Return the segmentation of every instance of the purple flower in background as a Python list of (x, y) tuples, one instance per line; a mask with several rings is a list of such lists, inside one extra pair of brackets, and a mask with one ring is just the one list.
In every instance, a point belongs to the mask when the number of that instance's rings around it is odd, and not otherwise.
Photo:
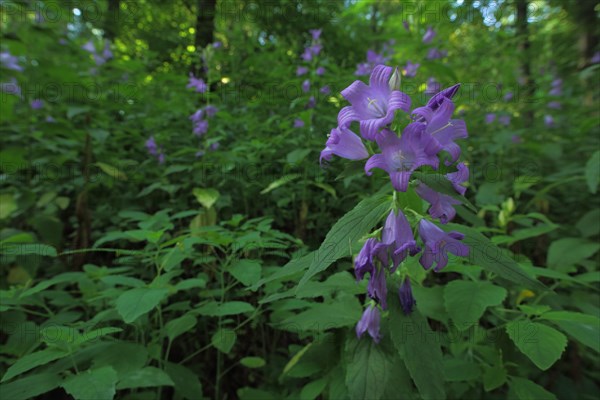
[(199, 158), (204, 156), (205, 154), (205, 152), (201, 150), (200, 150), (195, 153), (195, 158)]
[(146, 148), (149, 154), (154, 155), (155, 155), (158, 153), (158, 149), (157, 145), (153, 136), (150, 136), (145, 143)]
[(212, 43), (212, 47), (215, 49), (219, 49), (222, 48), (223, 45), (221, 41), (214, 41), (216, 42)]
[(205, 134), (208, 130), (209, 124), (207, 120), (199, 120), (195, 125), (193, 131), (194, 135), (198, 136), (199, 137)]
[(507, 102), (512, 100), (514, 96), (513, 92), (510, 92), (510, 91), (505, 94), (503, 99)]
[(432, 95), (440, 91), (441, 87), (441, 85), (434, 77), (430, 77), (427, 81), (427, 85), (425, 90), (425, 94), (428, 95)]
[(591, 65), (592, 64), (595, 64), (600, 63), (600, 51), (596, 51), (590, 60)]
[(422, 41), (424, 44), (428, 44), (435, 38), (436, 34), (435, 30), (430, 26), (429, 25), (422, 39)]
[(381, 65), (377, 65), (370, 76), (369, 86), (362, 82), (357, 80), (341, 92), (342, 96), (351, 103), (351, 106), (342, 108), (338, 117), (346, 127), (352, 121), (359, 121), (361, 135), (368, 140), (374, 140), (379, 130), (392, 122), (396, 110), (401, 110), (408, 112), (410, 108), (410, 100), (409, 96), (402, 92), (390, 89), (389, 82), (392, 72), (392, 68)]
[(386, 57), (382, 54), (378, 53), (373, 50), (368, 50), (367, 53), (367, 62), (368, 62), (375, 65), (381, 64), (385, 64), (389, 59), (389, 57)]
[(96, 51), (93, 41), (94, 40), (89, 40), (89, 41), (85, 43), (82, 47), (82, 49), (86, 51), (91, 53), (95, 53)]
[(405, 19), (402, 23), (404, 28), (407, 32), (410, 32), (410, 26), (408, 21), (406, 20)]
[(46, 117), (45, 120), (45, 121), (49, 123), (53, 123), (57, 121), (50, 115)]
[(308, 109), (313, 108), (316, 106), (316, 100), (314, 96), (310, 96), (310, 97), (306, 105), (307, 110)]
[(110, 43), (107, 39), (105, 42), (104, 48), (102, 53), (102, 57), (106, 60), (113, 58), (113, 54), (110, 48)]
[(308, 72), (308, 68), (303, 66), (298, 66), (296, 71), (296, 75), (299, 76), (306, 74)]
[(439, 161), (436, 155), (442, 148), (438, 141), (432, 138), (425, 130), (425, 124), (415, 122), (408, 125), (404, 130), (402, 135), (399, 139), (395, 133), (389, 130), (383, 130), (377, 138), (377, 142), (382, 152), (381, 154), (376, 154), (370, 157), (365, 166), (366, 174), (370, 176), (372, 168), (379, 168), (385, 170), (390, 176), (391, 181), (394, 188), (399, 191), (405, 192), (408, 186), (409, 180), (413, 172), (419, 167), (424, 165), (428, 165), (435, 169), (439, 167)]
[(325, 71), (325, 68), (323, 67), (318, 67), (316, 70), (316, 74), (320, 76), (324, 75)]
[(212, 105), (208, 105), (204, 108), (204, 112), (205, 112), (207, 117), (210, 118), (212, 118), (218, 111), (217, 107), (216, 107)]
[(402, 284), (399, 289), (399, 297), (402, 308), (405, 315), (409, 315), (413, 310), (416, 302), (413, 296), (409, 277), (405, 277)]
[(518, 144), (522, 143), (522, 139), (521, 138), (519, 135), (513, 135), (511, 138), (512, 143), (517, 144)]
[(204, 110), (202, 109), (198, 109), (195, 113), (190, 116), (189, 119), (193, 121), (192, 122), (196, 123), (202, 120), (204, 116)]
[(215, 151), (219, 149), (220, 145), (220, 143), (219, 142), (215, 142), (213, 143), (209, 146), (209, 150), (211, 151)]
[(4, 93), (14, 95), (20, 98), (22, 94), (20, 86), (18, 84), (17, 80), (13, 77), (11, 77), (10, 82), (8, 82), (0, 83), (0, 91)]
[(294, 122), (294, 128), (301, 128), (305, 126), (305, 124), (303, 120), (299, 118), (296, 118)]
[[(409, 253), (412, 257), (421, 250), (417, 245), (413, 235), (411, 227), (402, 211), (398, 210), (397, 214), (392, 209), (386, 220), (382, 233), (382, 242), (386, 254), (389, 249), (393, 263), (392, 274), (396, 270), (400, 263), (405, 260)], [(385, 264), (388, 265), (388, 260), (385, 260)]]
[(305, 93), (309, 92), (310, 90), (310, 82), (307, 78), (306, 80), (304, 80), (301, 86), (302, 91)]
[(43, 108), (44, 104), (43, 100), (39, 99), (35, 99), (30, 102), (30, 107), (34, 110), (39, 110), (39, 109)]
[(371, 64), (369, 63), (361, 63), (357, 65), (357, 70), (355, 71), (355, 75), (360, 76), (367, 75), (371, 72), (372, 68)]
[(561, 103), (558, 101), (552, 101), (547, 104), (548, 108), (553, 109), (561, 109), (562, 107)]
[(18, 57), (12, 55), (7, 51), (3, 51), (1, 52), (0, 53), (0, 65), (7, 69), (16, 71), (20, 72), (23, 71), (23, 67), (19, 65), (18, 61)]
[(319, 91), (323, 94), (326, 95), (330, 94), (331, 91), (329, 85), (324, 85), (326, 86), (321, 87)]
[(445, 99), (452, 100), (453, 98), (458, 92), (462, 84), (458, 83), (437, 93), (430, 98), (426, 105), (430, 109), (435, 112), (445, 100)]
[(369, 334), (375, 343), (379, 343), (381, 338), (380, 331), (380, 322), (381, 318), (379, 310), (376, 306), (372, 305), (366, 308), (360, 320), (356, 326), (356, 333), (358, 338), (361, 338), (364, 333), (368, 331)]
[(304, 61), (309, 62), (312, 60), (313, 56), (312, 52), (311, 52), (310, 48), (306, 47), (301, 57)]
[(313, 40), (315, 40), (315, 41), (319, 39), (322, 32), (322, 29), (311, 29), (309, 31), (311, 35)]
[(496, 118), (496, 114), (492, 113), (487, 113), (485, 117), (485, 122), (486, 124), (490, 124), (494, 122)]
[(367, 288), (367, 292), (370, 298), (377, 301), (381, 305), (383, 310), (387, 310), (387, 288), (385, 275), (385, 271), (383, 267), (378, 268), (376, 267), (371, 270), (369, 282)]
[(431, 206), (428, 211), (432, 218), (439, 219), (442, 224), (445, 224), (456, 216), (456, 212), (453, 206), (462, 204), (461, 202), (447, 195), (437, 192), (426, 185), (422, 183), (420, 183), (415, 190), (419, 196), (431, 204)]
[(309, 51), (311, 52), (313, 56), (318, 56), (322, 49), (322, 45), (317, 43), (318, 44), (314, 44), (309, 47)]
[(165, 160), (165, 154), (161, 152), (158, 156), (157, 159), (159, 163), (160, 164), (164, 164)]
[(412, 77), (416, 76), (417, 71), (421, 64), (417, 63), (412, 63), (411, 61), (407, 61), (407, 63), (404, 68), (403, 70), (406, 77)]
[(188, 84), (185, 88), (194, 88), (197, 92), (202, 93), (206, 92), (207, 88), (207, 86), (203, 79), (199, 78), (196, 78), (191, 72), (189, 75), (189, 80)]
[(552, 96), (561, 96), (562, 94), (562, 86), (563, 82), (562, 79), (558, 78), (553, 80), (551, 84), (552, 88), (549, 93)]
[(448, 252), (457, 256), (465, 257), (469, 255), (469, 247), (460, 242), (465, 236), (461, 233), (453, 231), (447, 233), (426, 219), (421, 219), (419, 227), (419, 234), (423, 241), (425, 246), (423, 253), (419, 261), (426, 270), (430, 269), (435, 261), (436, 265), (433, 271), (438, 272), (446, 266), (448, 262)]
[(549, 128), (553, 128), (555, 126), (555, 122), (553, 117), (550, 115), (545, 115), (544, 118), (544, 122), (545, 126)]
[(426, 59), (431, 60), (439, 59), (443, 58), (447, 56), (447, 51), (445, 50), (440, 50), (436, 48), (430, 48), (428, 52), (426, 58)]
[(499, 117), (498, 120), (501, 125), (506, 126), (510, 125), (511, 119), (510, 115), (503, 115)]
[(326, 147), (321, 152), (320, 157), (320, 161), (325, 160), (329, 161), (333, 155), (352, 160), (361, 160), (369, 157), (369, 154), (362, 141), (359, 136), (346, 127), (339, 127), (331, 130), (330, 134), (326, 143)]

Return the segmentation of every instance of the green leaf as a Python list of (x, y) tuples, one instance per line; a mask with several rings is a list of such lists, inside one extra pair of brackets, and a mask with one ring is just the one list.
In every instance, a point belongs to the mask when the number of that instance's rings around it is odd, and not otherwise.
[(103, 351), (96, 355), (93, 359), (93, 363), (94, 367), (112, 366), (117, 372), (119, 379), (122, 379), (135, 371), (139, 370), (146, 364), (148, 357), (148, 352), (145, 346), (136, 343), (124, 342), (115, 342), (107, 344)]
[(67, 117), (68, 119), (72, 119), (76, 116), (83, 113), (90, 111), (90, 107), (86, 106), (69, 106), (67, 109)]
[(18, 208), (13, 194), (5, 193), (0, 195), (0, 219), (4, 219), (8, 217)]
[(57, 253), (56, 249), (52, 246), (44, 244), (38, 243), (27, 243), (23, 244), (19, 243), (3, 243), (2, 246), (2, 250), (3, 256), (13, 255), (18, 256), (34, 255), (38, 255), (52, 257), (57, 257)]
[(219, 192), (215, 189), (209, 188), (194, 188), (192, 192), (195, 197), (200, 204), (207, 209), (211, 208), (220, 196)]
[(84, 343), (97, 340), (102, 337), (108, 335), (115, 333), (121, 332), (122, 330), (121, 328), (111, 327), (103, 327), (98, 329), (82, 333), (76, 337), (74, 344), (78, 346)]
[(462, 225), (450, 223), (444, 226), (445, 229), (457, 231), (463, 233), (465, 237), (462, 242), (469, 246), (470, 250), (468, 258), (472, 264), (479, 266), (519, 285), (541, 291), (545, 291), (548, 289), (543, 284), (529, 276), (519, 265), (515, 260), (508, 255), (506, 250), (502, 249), (491, 243), (489, 239), (476, 230)]
[(266, 363), (264, 359), (260, 357), (245, 357), (240, 360), (240, 364), (249, 368), (260, 368), (266, 365)]
[(488, 392), (500, 387), (507, 381), (507, 372), (505, 368), (500, 365), (490, 367), (486, 367), (483, 377), (483, 382), (485, 391)]
[(119, 381), (117, 388), (119, 390), (126, 389), (161, 386), (173, 386), (174, 384), (173, 380), (163, 371), (155, 367), (146, 367), (133, 372)]
[(52, 373), (42, 373), (44, 374), (31, 375), (13, 382), (0, 384), (0, 393), (3, 399), (18, 400), (27, 400), (52, 390), (59, 386), (61, 380), (60, 377)]
[(598, 243), (579, 238), (563, 238), (552, 242), (548, 250), (548, 260), (547, 258), (548, 267), (563, 272), (571, 272), (575, 269), (575, 265), (596, 253), (600, 248), (600, 244)]
[(221, 329), (216, 332), (212, 335), (211, 341), (212, 345), (219, 350), (224, 353), (229, 353), (236, 342), (237, 336), (234, 330), (228, 329)]
[(192, 312), (208, 316), (220, 316), (235, 315), (254, 311), (254, 307), (250, 304), (246, 302), (236, 301), (228, 302), (220, 304), (214, 301), (213, 301), (199, 307)]
[(347, 340), (345, 348), (346, 370), (345, 382), (351, 399), (361, 400), (365, 399), (374, 400), (381, 399), (384, 393), (386, 384), (390, 377), (389, 371), (390, 363), (388, 356), (381, 345), (375, 344), (370, 337), (364, 337), (360, 340), (351, 335)]
[(231, 275), (239, 281), (246, 286), (250, 286), (256, 283), (260, 280), (261, 274), (261, 266), (260, 262), (255, 260), (242, 259), (238, 260), (229, 266), (228, 271)]
[(107, 366), (97, 369), (84, 371), (65, 380), (61, 386), (64, 388), (67, 393), (74, 397), (75, 400), (109, 400), (113, 399), (116, 392), (116, 384), (118, 380), (116, 371), (111, 366)]
[(267, 187), (260, 192), (260, 194), (265, 194), (288, 183), (293, 181), (301, 176), (300, 174), (287, 174), (289, 175), (285, 175), (278, 179), (270, 183)]
[(572, 337), (586, 346), (599, 353), (600, 353), (600, 328), (597, 322), (593, 323), (588, 323), (565, 320), (560, 320), (551, 320), (551, 322)]
[(445, 374), (439, 337), (430, 328), (426, 318), (421, 315), (417, 309), (408, 316), (404, 314), (398, 301), (393, 301), (390, 308), (390, 334), (395, 345), (423, 399), (442, 400), (446, 398), (445, 387)]
[(121, 170), (115, 167), (105, 163), (101, 162), (97, 162), (96, 165), (105, 173), (114, 179), (126, 181), (128, 180), (128, 178), (125, 173)]
[(501, 304), (507, 294), (506, 290), (489, 282), (477, 282), (457, 280), (448, 283), (445, 287), (444, 292), (445, 307), (456, 326), (459, 330), (465, 330), (477, 323), (485, 311), (487, 307), (494, 306)]
[(168, 289), (149, 288), (146, 287), (142, 288), (135, 288), (127, 291), (120, 295), (116, 302), (116, 307), (118, 312), (126, 323), (131, 323), (141, 316), (154, 309), (169, 293)]
[(596, 151), (590, 158), (586, 163), (585, 176), (588, 187), (590, 192), (594, 194), (597, 192), (598, 183), (600, 182), (600, 151)]
[(173, 380), (176, 392), (189, 400), (202, 399), (202, 386), (197, 374), (186, 367), (179, 364), (171, 363), (167, 362), (165, 365), (165, 370), (171, 379)]
[(175, 338), (188, 331), (189, 331), (196, 325), (197, 321), (196, 317), (193, 316), (188, 313), (180, 317), (170, 321), (166, 324), (164, 328), (167, 336), (171, 342), (175, 340)]
[(358, 300), (355, 296), (342, 296), (336, 301), (325, 303), (314, 303), (310, 308), (295, 315), (293, 315), (278, 323), (278, 327), (283, 330), (294, 332), (307, 331), (324, 331), (330, 329), (355, 325), (361, 316), (362, 308)]
[(178, 266), (187, 256), (182, 250), (179, 243), (171, 248), (163, 257), (161, 261), (161, 268), (167, 272)]
[(375, 195), (362, 201), (352, 210), (340, 219), (336, 223), (328, 233), (318, 250), (311, 254), (312, 259), (309, 268), (300, 281), (296, 289), (298, 290), (311, 278), (345, 255), (351, 255), (351, 245), (357, 240), (370, 231), (382, 218), (385, 212), (389, 210), (390, 206), (387, 196), (381, 195)]
[(320, 379), (316, 380), (309, 383), (303, 387), (300, 393), (300, 400), (313, 400), (317, 398), (323, 391), (327, 385), (328, 381), (325, 377)]
[(597, 222), (600, 221), (600, 207), (590, 211), (583, 215), (576, 224), (576, 228), (581, 232), (584, 237), (591, 237), (600, 234), (600, 224)]
[(482, 375), (478, 365), (476, 363), (458, 359), (445, 359), (444, 361), (445, 381), (450, 382), (456, 382), (473, 380), (477, 379)]
[(536, 366), (542, 370), (547, 370), (559, 359), (567, 344), (567, 338), (560, 332), (544, 324), (533, 322), (527, 320), (511, 321), (507, 326), (506, 331), (519, 350), (529, 358)]
[(57, 348), (47, 348), (47, 349), (26, 355), (17, 360), (6, 372), (1, 381), (4, 382), (12, 378), (39, 366), (47, 364), (53, 361), (67, 356), (70, 353)]
[(511, 377), (509, 385), (511, 389), (519, 400), (556, 400), (557, 398), (553, 393), (549, 392), (539, 385), (527, 379), (522, 378), (518, 377)]

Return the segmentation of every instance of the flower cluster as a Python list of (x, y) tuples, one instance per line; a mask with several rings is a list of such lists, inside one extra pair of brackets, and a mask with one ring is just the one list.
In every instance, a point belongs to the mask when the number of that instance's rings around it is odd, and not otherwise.
[[(555, 78), (551, 83), (551, 89), (549, 93), (551, 97), (557, 97), (557, 98), (562, 96), (563, 90), (562, 86), (563, 84), (563, 80), (559, 78)], [(554, 118), (551, 114), (547, 113), (544, 117), (544, 123), (546, 127), (550, 128), (554, 128), (556, 125)], [(553, 100), (548, 103), (547, 107), (550, 109), (561, 109), (562, 107), (561, 103), (557, 100)]]
[[(428, 166), (435, 170), (439, 168), (441, 152), (448, 153), (444, 163), (449, 167), (454, 166), (455, 171), (444, 175), (459, 196), (467, 191), (463, 185), (469, 178), (468, 167), (463, 163), (458, 163), (461, 151), (455, 140), (468, 137), (465, 122), (451, 118), (455, 107), (452, 99), (459, 89), (459, 83), (432, 96), (426, 105), (412, 110), (410, 97), (399, 90), (399, 72), (389, 67), (378, 64), (371, 73), (369, 85), (357, 80), (340, 93), (351, 105), (341, 109), (338, 115), (338, 126), (331, 131), (325, 148), (321, 153), (321, 161), (331, 159), (333, 155), (353, 160), (367, 159), (364, 171), (370, 176), (374, 168), (382, 169), (389, 174), (394, 189), (401, 192), (408, 191), (411, 176), (420, 166)], [(355, 259), (355, 274), (358, 281), (369, 275), (368, 294), (373, 301), (365, 311), (355, 330), (360, 338), (366, 331), (377, 343), (380, 339), (379, 326), (381, 318), (379, 308), (387, 310), (387, 289), (386, 276), (396, 273), (400, 265), (407, 257), (420, 255), (419, 261), (423, 268), (439, 271), (448, 264), (448, 252), (457, 256), (468, 256), (469, 247), (460, 241), (465, 237), (459, 232), (446, 232), (426, 219), (421, 219), (418, 225), (418, 233), (424, 247), (418, 245), (409, 222), (401, 209), (393, 209), (388, 216), (379, 238), (369, 237)], [(416, 193), (430, 203), (429, 214), (444, 225), (455, 216), (454, 205), (461, 203), (453, 196), (438, 192), (418, 180), (414, 185)], [(415, 305), (409, 277), (405, 276), (398, 290), (399, 299), (405, 313), (410, 313)], [(410, 114), (412, 118), (399, 137), (391, 128), (397, 110)], [(381, 152), (370, 156), (363, 139), (376, 143)], [(359, 122), (360, 136), (350, 129), (351, 122)]]
[(105, 40), (102, 52), (97, 51), (93, 40), (89, 40), (89, 41), (85, 43), (82, 47), (82, 49), (88, 52), (92, 55), (97, 66), (105, 64), (109, 59), (113, 58), (113, 54), (110, 48), (110, 42), (107, 40)]
[[(326, 71), (324, 66), (318, 64), (320, 61), (319, 56), (323, 47), (321, 40), (322, 29), (313, 29), (309, 31), (311, 38), (310, 44), (305, 47), (301, 57), (303, 64), (298, 66), (296, 70), (296, 76), (301, 77), (301, 76), (310, 75), (304, 79), (301, 85), (302, 92), (309, 93), (311, 89), (311, 79), (316, 80), (316, 77), (324, 75)], [(314, 108), (316, 105), (316, 99), (314, 95), (311, 95), (305, 107), (308, 108)], [(319, 90), (319, 92), (326, 95), (330, 93), (330, 89), (328, 85), (324, 85)], [(296, 120), (293, 127), (303, 127), (304, 123), (301, 124)]]
[(0, 65), (5, 68), (11, 70), (22, 72), (23, 68), (19, 63), (18, 57), (17, 57), (13, 55), (8, 51), (4, 51), (0, 52)]
[(159, 148), (153, 136), (150, 136), (145, 143), (146, 148), (149, 154), (155, 157), (160, 164), (163, 164), (165, 161), (165, 154), (163, 149), (162, 146)]
[(395, 40), (392, 39), (387, 42), (383, 44), (381, 52), (379, 53), (371, 49), (368, 50), (366, 54), (366, 62), (358, 64), (354, 75), (360, 76), (367, 75), (371, 73), (376, 66), (382, 64), (386, 64), (390, 59), (393, 51), (392, 47), (395, 43)]

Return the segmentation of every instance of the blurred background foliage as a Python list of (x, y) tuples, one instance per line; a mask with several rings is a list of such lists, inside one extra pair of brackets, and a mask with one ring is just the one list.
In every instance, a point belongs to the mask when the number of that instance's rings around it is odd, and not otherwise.
[[(349, 256), (303, 297), (288, 294), (302, 274), (280, 275), (281, 266), (317, 247), (336, 220), (382, 186), (358, 171), (362, 168), (336, 160), (322, 169), (318, 156), (345, 100), (338, 93), (356, 78), (357, 65), (366, 62), (369, 49), (384, 56), (386, 64), (403, 68), (408, 61), (421, 64), (415, 76), (404, 75), (401, 88), (413, 98), (413, 108), (426, 102), (431, 77), (443, 87), (463, 83), (455, 103), (470, 132), (462, 152), (472, 171), (467, 197), (478, 207), (477, 215), (459, 212), (459, 220), (481, 230), (555, 291), (547, 295), (514, 286), (506, 299), (456, 342), (442, 340), (447, 371), (462, 370), (446, 381), (448, 398), (592, 398), (599, 388), (598, 236), (600, 232), (599, 174), (600, 8), (594, 0), (274, 1), (177, 0), (13, 1), (1, 0), (1, 51), (17, 58), (18, 68), (11, 67), (5, 54), (1, 71), (0, 246), (2, 253), (2, 391), (10, 398), (196, 398), (357, 398), (346, 374), (354, 364), (344, 345), (361, 313), (357, 296), (365, 291), (353, 281)], [(534, 320), (549, 310), (578, 312), (556, 325), (570, 340), (559, 361), (546, 369), (520, 355), (506, 332), (483, 346), (480, 337), (516, 319)], [(421, 277), (416, 296), (435, 332), (450, 332), (443, 288), (447, 282), (478, 274), (458, 265), (446, 273)], [(209, 104), (218, 108), (204, 136), (194, 136), (190, 115)], [(322, 29), (320, 54), (307, 63), (300, 56), (311, 43), (310, 29)], [(364, 398), (398, 396), (386, 374), (376, 369), (382, 393)], [(202, 94), (186, 88), (190, 74), (203, 79), (209, 88)], [(67, 340), (49, 340), (48, 328), (69, 333)], [(408, 379), (401, 398), (420, 398)], [(109, 333), (91, 342), (79, 338), (99, 329)], [(152, 136), (164, 160), (150, 154), (147, 142)], [(421, 39), (429, 26), (438, 33), (430, 44)], [(403, 365), (389, 364), (395, 375), (407, 377)], [(433, 48), (447, 52), (440, 58), (427, 56)], [(308, 75), (297, 76), (297, 66), (308, 66)], [(301, 85), (308, 76), (312, 87), (305, 93)], [(128, 310), (133, 301), (146, 306)]]

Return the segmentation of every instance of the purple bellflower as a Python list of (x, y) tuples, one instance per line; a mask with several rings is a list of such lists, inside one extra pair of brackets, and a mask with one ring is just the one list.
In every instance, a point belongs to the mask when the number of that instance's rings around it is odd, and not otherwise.
[(405, 277), (400, 287), (398, 292), (400, 301), (404, 314), (407, 315), (411, 314), (416, 304), (416, 302), (413, 296), (409, 277)]
[(323, 67), (318, 67), (315, 72), (317, 76), (318, 75), (320, 76), (324, 75), (325, 71), (325, 68)]
[(440, 91), (441, 87), (441, 84), (433, 77), (429, 77), (427, 81), (426, 88), (424, 93), (427, 95), (433, 95)]
[(440, 50), (437, 48), (430, 48), (428, 52), (426, 58), (428, 60), (432, 60), (441, 59), (447, 56), (447, 50)]
[(492, 113), (487, 113), (485, 117), (485, 122), (486, 124), (490, 124), (494, 122), (496, 118), (496, 114)]
[(212, 105), (207, 105), (206, 107), (205, 105), (204, 111), (206, 114), (207, 118), (211, 118), (218, 112), (218, 108)]
[(342, 96), (351, 103), (351, 106), (343, 108), (340, 112), (343, 117), (344, 125), (348, 124), (352, 121), (359, 121), (361, 135), (366, 139), (371, 141), (375, 140), (380, 129), (388, 125), (393, 121), (396, 110), (402, 110), (408, 112), (410, 108), (410, 97), (401, 91), (391, 89), (389, 83), (393, 68), (380, 65), (376, 66), (371, 75), (369, 85), (357, 80), (341, 92)]
[(435, 30), (430, 26), (428, 26), (426, 32), (423, 37), (421, 41), (425, 44), (429, 44), (434, 39), (437, 34)]
[(545, 115), (544, 118), (544, 122), (545, 126), (549, 128), (553, 128), (555, 126), (555, 122), (553, 117), (550, 115)]
[(501, 125), (506, 126), (510, 125), (511, 119), (510, 115), (503, 115), (499, 117), (498, 120)]
[(457, 164), (457, 171), (445, 175), (452, 184), (454, 188), (459, 194), (464, 196), (467, 188), (461, 184), (469, 181), (469, 169), (465, 164), (461, 162), (461, 163)]
[(304, 80), (301, 86), (302, 91), (305, 93), (309, 92), (310, 90), (310, 82), (307, 78), (306, 80)]
[(361, 281), (364, 277), (366, 273), (374, 273), (375, 268), (375, 260), (374, 258), (381, 248), (381, 244), (374, 238), (370, 238), (365, 241), (363, 246), (358, 254), (355, 259), (354, 264), (354, 270), (357, 281)]
[(406, 77), (412, 77), (416, 76), (417, 71), (421, 64), (417, 63), (412, 63), (411, 61), (407, 61), (407, 63), (404, 68), (403, 70)]
[(561, 109), (562, 107), (561, 103), (558, 101), (552, 101), (547, 104), (548, 108), (553, 109)]
[(194, 135), (200, 137), (205, 134), (208, 130), (209, 124), (207, 120), (199, 120), (195, 125), (193, 131)]
[(202, 93), (206, 92), (207, 88), (207, 86), (203, 79), (199, 78), (197, 78), (192, 74), (194, 73), (190, 73), (189, 76), (189, 80), (188, 84), (185, 88), (194, 88), (197, 92)]
[(360, 320), (356, 326), (356, 333), (358, 338), (361, 338), (364, 333), (367, 331), (375, 343), (379, 343), (381, 338), (380, 331), (380, 322), (381, 318), (379, 310), (376, 305), (369, 305), (365, 310)]
[(18, 61), (18, 57), (12, 55), (7, 51), (3, 51), (1, 52), (0, 53), (0, 65), (7, 69), (16, 71), (21, 72), (23, 71), (23, 67), (19, 65)]
[(376, 267), (371, 270), (369, 282), (367, 288), (367, 292), (370, 298), (377, 301), (381, 306), (383, 310), (387, 310), (387, 290), (385, 269), (383, 265), (378, 268)]
[(0, 83), (0, 91), (7, 94), (14, 95), (18, 97), (22, 97), (22, 93), (21, 88), (18, 84), (18, 82), (14, 77), (10, 77), (10, 82), (6, 82)]
[(308, 73), (308, 68), (304, 66), (298, 66), (296, 71), (296, 75), (299, 76), (301, 76), (307, 73)]
[(315, 41), (319, 39), (322, 32), (322, 29), (311, 29), (313, 30), (309, 30), (309, 31), (311, 35), (313, 40), (315, 40)]
[(30, 107), (34, 110), (39, 110), (39, 109), (43, 108), (44, 104), (43, 100), (39, 99), (35, 99), (30, 102)]
[(410, 32), (410, 26), (409, 21), (405, 20), (404, 19), (402, 23), (404, 28), (407, 32)]
[(157, 155), (158, 151), (158, 149), (157, 145), (153, 136), (150, 136), (145, 143), (146, 148), (149, 154), (153, 155)]
[(438, 272), (446, 266), (448, 262), (448, 252), (454, 255), (464, 257), (469, 256), (469, 247), (460, 241), (464, 238), (463, 234), (454, 231), (446, 233), (434, 224), (425, 219), (421, 219), (419, 227), (419, 234), (423, 241), (425, 246), (421, 257), (419, 261), (424, 268), (428, 270), (436, 263), (433, 271)]
[(303, 120), (299, 118), (296, 118), (294, 122), (294, 128), (301, 128), (305, 126), (305, 124)]
[[(402, 261), (404, 261), (409, 254), (413, 256), (421, 250), (417, 245), (413, 235), (411, 227), (402, 211), (396, 212), (392, 210), (387, 217), (382, 233), (382, 244), (390, 251), (393, 264), (391, 271), (393, 273)], [(386, 264), (388, 263), (386, 259)]]
[(321, 87), (319, 91), (322, 94), (326, 95), (330, 94), (331, 90), (329, 86), (330, 85), (326, 85), (322, 87)]
[(451, 197), (445, 194), (440, 193), (434, 190), (421, 182), (415, 189), (417, 194), (432, 205), (431, 206), (428, 211), (432, 218), (439, 219), (442, 224), (445, 224), (456, 216), (456, 212), (453, 206), (462, 204), (462, 202)]
[(396, 134), (389, 130), (383, 130), (377, 141), (382, 153), (371, 156), (365, 166), (366, 174), (370, 176), (372, 168), (379, 168), (385, 170), (390, 176), (391, 181), (394, 188), (399, 191), (405, 192), (408, 186), (409, 180), (413, 172), (419, 167), (424, 165), (428, 165), (435, 169), (439, 167), (439, 161), (436, 155), (442, 148), (439, 142), (431, 137), (426, 131), (426, 125), (418, 122), (413, 122), (404, 129), (402, 136), (399, 139)]
[(330, 134), (326, 143), (326, 147), (321, 151), (320, 160), (330, 160), (333, 155), (352, 160), (361, 160), (369, 157), (369, 154), (359, 136), (357, 135), (349, 129), (344, 127), (339, 127), (331, 130)]

